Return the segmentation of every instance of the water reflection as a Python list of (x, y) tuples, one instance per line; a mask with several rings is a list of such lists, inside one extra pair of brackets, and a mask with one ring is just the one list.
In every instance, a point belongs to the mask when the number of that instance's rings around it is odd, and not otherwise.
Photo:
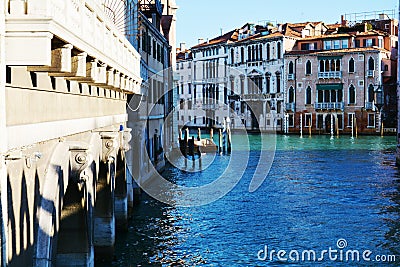
[[(204, 207), (174, 208), (147, 198), (135, 209), (129, 232), (118, 236), (114, 266), (265, 266), (269, 263), (257, 260), (257, 252), (266, 245), (276, 249), (314, 249), (319, 251), (335, 246), (337, 239), (346, 238), (350, 249), (371, 249), (376, 255), (400, 254), (400, 175), (394, 165), (395, 138), (362, 137), (352, 140), (347, 137), (332, 140), (328, 137), (303, 138), (280, 136), (277, 141), (277, 149), (274, 163), (266, 180), (258, 191), (249, 194), (248, 187), (259, 158), (259, 151), (251, 151), (248, 169), (239, 184), (225, 197)], [(215, 173), (221, 172), (229, 158), (225, 156), (217, 156), (212, 164), (212, 169), (199, 173), (189, 173), (170, 168), (163, 175), (178, 185), (193, 186), (209, 183), (214, 177)], [(314, 265), (331, 266), (348, 266), (348, 263), (327, 262)], [(260, 138), (250, 137), (252, 145), (260, 147)], [(285, 262), (271, 263), (286, 266)], [(313, 266), (311, 262), (301, 266)], [(300, 266), (296, 263), (289, 266)]]
[(391, 199), (391, 205), (385, 207), (384, 212), (389, 217), (385, 219), (389, 230), (386, 234), (385, 237), (387, 241), (384, 246), (385, 248), (389, 249), (392, 253), (396, 255), (400, 255), (400, 172), (398, 172), (396, 176), (397, 179), (393, 182), (395, 186), (395, 191), (390, 192), (385, 194), (383, 197)]

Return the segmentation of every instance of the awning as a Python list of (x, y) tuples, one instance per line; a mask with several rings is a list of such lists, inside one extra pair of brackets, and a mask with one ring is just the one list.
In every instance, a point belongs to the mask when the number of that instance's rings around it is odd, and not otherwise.
[(331, 60), (342, 59), (342, 56), (318, 56), (318, 58), (317, 56), (318, 60)]
[(343, 88), (343, 84), (341, 83), (336, 83), (334, 84), (317, 84), (317, 85), (316, 89), (319, 90), (342, 90)]

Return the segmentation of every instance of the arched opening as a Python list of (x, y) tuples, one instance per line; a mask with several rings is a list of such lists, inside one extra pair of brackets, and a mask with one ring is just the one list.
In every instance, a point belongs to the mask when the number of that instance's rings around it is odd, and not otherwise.
[(368, 97), (368, 102), (373, 102), (374, 100), (374, 88), (372, 84), (370, 84), (368, 88), (368, 95), (367, 99)]
[(289, 74), (293, 74), (294, 72), (294, 65), (292, 61), (290, 61), (288, 66), (288, 70)]
[(369, 70), (371, 71), (375, 69), (375, 65), (374, 60), (371, 56), (368, 61), (368, 70)]
[(306, 63), (306, 75), (310, 75), (312, 72), (311, 60), (310, 62), (309, 59)]
[(348, 99), (348, 103), (351, 104), (355, 104), (356, 102), (356, 96), (355, 87), (352, 85), (350, 85), (349, 90)]
[(354, 73), (355, 69), (355, 62), (353, 58), (352, 57), (349, 61), (349, 71), (348, 69), (349, 73)]
[(335, 116), (334, 116), (331, 114), (327, 114), (325, 118), (325, 133), (331, 133), (331, 131), (335, 132)]
[(277, 59), (280, 59), (281, 57), (281, 44), (279, 41), (277, 44)]
[(306, 105), (310, 105), (311, 103), (312, 95), (312, 91), (309, 85), (306, 90), (306, 96), (305, 103)]
[(295, 101), (295, 95), (294, 88), (291, 86), (289, 89), (288, 99), (288, 103), (294, 103)]

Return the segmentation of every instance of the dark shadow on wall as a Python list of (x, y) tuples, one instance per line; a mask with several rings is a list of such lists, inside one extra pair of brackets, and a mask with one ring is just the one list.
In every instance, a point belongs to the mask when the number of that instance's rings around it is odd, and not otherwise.
[[(36, 226), (35, 218), (36, 218), (35, 214), (31, 214), (29, 207), (27, 180), (25, 172), (23, 172), (21, 182), (21, 195), (18, 214), (19, 222), (16, 221), (16, 217), (15, 210), (18, 209), (13, 202), (13, 190), (11, 186), (11, 182), (9, 174), (7, 177), (8, 205), (8, 217), (11, 237), (8, 242), (12, 241), (10, 245), (8, 254), (11, 255), (8, 266), (32, 266), (33, 251), (35, 240), (33, 231)], [(34, 179), (34, 189), (36, 194), (39, 189), (39, 184), (37, 174), (37, 172)], [(34, 204), (34, 211), (37, 204), (35, 195)], [(18, 224), (18, 229), (16, 228)]]

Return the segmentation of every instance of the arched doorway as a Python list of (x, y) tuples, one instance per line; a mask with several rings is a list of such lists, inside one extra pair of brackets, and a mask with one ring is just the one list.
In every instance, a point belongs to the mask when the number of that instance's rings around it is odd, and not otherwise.
[(335, 119), (336, 119), (334, 115), (330, 114), (327, 114), (325, 117), (325, 121), (324, 119), (325, 125), (325, 133), (329, 134), (330, 132), (331, 134), (331, 130), (333, 127), (333, 131), (334, 133), (336, 129), (335, 128)]

